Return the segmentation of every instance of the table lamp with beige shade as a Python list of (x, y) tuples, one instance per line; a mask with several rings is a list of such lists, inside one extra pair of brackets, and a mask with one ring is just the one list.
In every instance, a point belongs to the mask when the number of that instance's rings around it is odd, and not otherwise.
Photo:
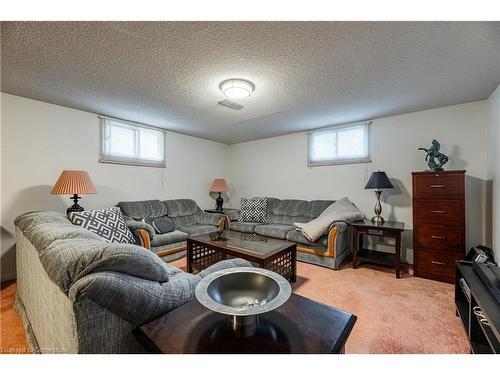
[(209, 191), (219, 193), (218, 197), (216, 199), (216, 210), (218, 211), (222, 211), (223, 199), (221, 195), (222, 192), (226, 192), (229, 191), (229, 188), (225, 180), (226, 179), (214, 179), (211, 186)]
[(71, 170), (64, 170), (55, 184), (50, 193), (56, 195), (72, 195), (72, 199), (74, 200), (74, 204), (67, 209), (67, 213), (84, 211), (84, 208), (78, 205), (78, 200), (82, 198), (78, 194), (96, 194), (96, 189), (87, 171)]

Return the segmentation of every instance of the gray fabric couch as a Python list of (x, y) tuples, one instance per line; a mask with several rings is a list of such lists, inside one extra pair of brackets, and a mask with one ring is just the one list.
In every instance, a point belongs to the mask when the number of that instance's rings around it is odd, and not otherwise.
[[(121, 208), (125, 221), (127, 225), (134, 235), (137, 244), (151, 250), (166, 261), (171, 261), (185, 256), (186, 239), (190, 236), (200, 235), (214, 232), (220, 229), (224, 229), (227, 225), (225, 216), (221, 214), (207, 213), (200, 209), (194, 200), (188, 199), (175, 199), (162, 201), (158, 200), (133, 201), (129, 202), (120, 202), (116, 205)], [(156, 218), (164, 216), (169, 218), (175, 223), (175, 231), (163, 234), (157, 234), (154, 228), (141, 220), (145, 218)]]
[(332, 200), (321, 200), (307, 201), (301, 200), (268, 198), (267, 224), (259, 223), (238, 222), (238, 213), (233, 213), (228, 218), (230, 230), (248, 233), (254, 233), (266, 237), (270, 237), (297, 243), (297, 260), (332, 268), (337, 269), (343, 261), (351, 255), (350, 242), (350, 226), (346, 223), (336, 223), (330, 227), (327, 233), (314, 242), (308, 241), (303, 234), (294, 228), (294, 222), (308, 222), (316, 218), (329, 206), (336, 201)]
[(134, 329), (159, 316), (168, 312), (193, 299), (195, 286), (205, 276), (216, 270), (240, 266), (251, 266), (247, 261), (236, 259), (220, 262), (196, 275), (186, 273), (164, 262), (152, 252), (137, 245), (107, 243), (99, 236), (70, 222), (64, 214), (53, 212), (36, 212), (20, 215), (15, 221), (16, 228), (17, 288), (15, 306), (24, 323), (29, 344), (34, 352), (47, 353), (139, 353), (145, 351), (133, 335)]

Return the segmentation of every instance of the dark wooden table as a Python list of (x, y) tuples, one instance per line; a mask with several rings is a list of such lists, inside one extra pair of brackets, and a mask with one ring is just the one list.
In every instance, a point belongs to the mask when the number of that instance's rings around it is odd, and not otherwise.
[(296, 251), (297, 245), (291, 242), (260, 236), (256, 234), (244, 233), (226, 230), (219, 234), (215, 233), (192, 237), (187, 239), (187, 271), (191, 273), (195, 271), (200, 271), (222, 260), (237, 257), (245, 259), (262, 268), (268, 269), (281, 275), (292, 282), (296, 282)]
[(210, 311), (195, 300), (174, 310), (139, 328), (134, 332), (137, 338), (147, 350), (156, 353), (181, 354), (196, 353), (303, 353), (315, 354), (328, 353), (344, 353), (344, 347), (357, 319), (355, 315), (327, 306), (292, 293), (289, 300), (278, 309), (260, 316), (258, 327), (254, 335), (247, 336), (241, 335), (231, 330), (228, 316)]
[(222, 211), (214, 209), (205, 209), (204, 211), (208, 213), (216, 213), (227, 214), (229, 212), (234, 211), (238, 211), (238, 210), (230, 208), (223, 208)]
[[(358, 222), (354, 222), (350, 224), (352, 228), (352, 242), (353, 268), (357, 268), (360, 261), (386, 266), (394, 267), (397, 278), (400, 278), (401, 239), (401, 234), (404, 230), (404, 223), (387, 221), (381, 224), (376, 224), (368, 220)], [(363, 235), (373, 235), (383, 237), (395, 238), (395, 254), (372, 250), (363, 248)]]

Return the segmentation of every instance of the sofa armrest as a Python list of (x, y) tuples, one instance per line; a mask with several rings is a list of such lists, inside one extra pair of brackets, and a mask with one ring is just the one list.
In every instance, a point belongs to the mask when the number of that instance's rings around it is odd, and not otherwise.
[(196, 222), (197, 224), (210, 225), (219, 226), (221, 221), (224, 217), (224, 215), (223, 214), (215, 213), (208, 213), (203, 211), (199, 211), (196, 215)]
[(335, 257), (347, 250), (351, 251), (350, 250), (351, 236), (351, 229), (348, 223), (343, 222), (339, 222), (331, 225), (328, 234), (328, 239), (327, 250), (328, 256)]
[(337, 226), (331, 226), (331, 227), (328, 232), (327, 253), (329, 257), (335, 257), (335, 247), (338, 233), (338, 229)]
[(138, 229), (133, 232), (137, 242), (141, 246), (145, 248), (150, 250), (151, 248), (151, 238), (149, 232), (145, 229)]
[(200, 276), (181, 272), (171, 277), (168, 282), (157, 282), (116, 272), (98, 272), (86, 276), (75, 283), (69, 291), (68, 296), (75, 304), (87, 298), (114, 314), (136, 326), (140, 326), (192, 300), (194, 296), (196, 284), (201, 280)]
[(224, 214), (218, 226), (219, 230), (227, 230), (229, 229), (229, 225), (230, 221), (228, 216)]
[(125, 223), (129, 229), (133, 232), (142, 229), (146, 230), (151, 238), (156, 234), (155, 230), (150, 224), (140, 221), (134, 219), (126, 216), (124, 216), (124, 219)]

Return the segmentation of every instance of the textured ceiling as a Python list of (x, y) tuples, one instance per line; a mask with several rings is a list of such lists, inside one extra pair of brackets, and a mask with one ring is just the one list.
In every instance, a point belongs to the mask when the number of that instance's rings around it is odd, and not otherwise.
[[(1, 32), (1, 87), (4, 92), (156, 126), (229, 144), (336, 124), (375, 118), (477, 100), (486, 98), (500, 83), (500, 23), (448, 22), (3, 22)], [(236, 111), (216, 104), (224, 98), (218, 87), (222, 80), (237, 77), (248, 79), (256, 84), (253, 96), (239, 101), (246, 108)]]

